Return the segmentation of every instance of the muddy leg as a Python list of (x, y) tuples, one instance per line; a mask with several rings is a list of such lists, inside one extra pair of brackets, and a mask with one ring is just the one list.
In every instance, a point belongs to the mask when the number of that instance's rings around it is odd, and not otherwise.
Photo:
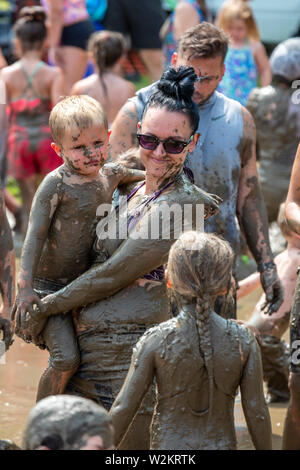
[(282, 446), (283, 450), (300, 450), (300, 375), (292, 373), (290, 375), (289, 387), (290, 387), (291, 398), (285, 422), (283, 437), (283, 444)]
[(38, 388), (37, 397), (37, 402), (46, 397), (51, 395), (62, 394), (64, 393), (67, 384), (70, 379), (76, 371), (77, 367), (71, 370), (67, 371), (63, 371), (57, 370), (51, 366), (46, 369), (41, 377)]
[(298, 270), (298, 276), (291, 316), (290, 331), (291, 369), (289, 384), (291, 398), (285, 422), (283, 437), (283, 450), (300, 450), (300, 365), (299, 351), (300, 339), (300, 281), (299, 268)]
[(67, 383), (76, 371), (80, 362), (80, 357), (74, 328), (71, 313), (63, 315), (57, 315), (49, 318), (42, 333), (43, 338), (50, 354), (49, 366), (43, 374), (40, 380), (37, 395), (37, 401), (50, 395), (59, 394), (64, 393)]
[(268, 391), (268, 402), (280, 402), (289, 400), (290, 395), (288, 385), (289, 370), (288, 355), (288, 348), (284, 341), (270, 335), (261, 335), (261, 348), (263, 368), (264, 379), (267, 383)]

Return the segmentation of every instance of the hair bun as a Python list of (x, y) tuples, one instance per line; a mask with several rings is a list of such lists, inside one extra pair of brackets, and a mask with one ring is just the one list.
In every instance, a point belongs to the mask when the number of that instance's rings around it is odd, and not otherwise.
[(19, 19), (22, 19), (24, 23), (25, 22), (35, 22), (33, 21), (45, 23), (46, 19), (46, 15), (45, 11), (42, 7), (38, 6), (34, 6), (32, 7), (26, 7), (22, 8), (19, 14)]
[(194, 91), (194, 84), (197, 78), (193, 68), (181, 66), (177, 69), (170, 67), (163, 73), (160, 81), (157, 84), (158, 89), (166, 96), (180, 100), (187, 101), (191, 101)]

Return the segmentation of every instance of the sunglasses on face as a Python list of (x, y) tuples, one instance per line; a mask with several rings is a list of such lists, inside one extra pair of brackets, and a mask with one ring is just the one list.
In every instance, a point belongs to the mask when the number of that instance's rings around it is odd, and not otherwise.
[(159, 139), (155, 136), (144, 134), (137, 133), (137, 138), (140, 146), (145, 149), (150, 150), (154, 150), (158, 147), (159, 143), (162, 143), (164, 148), (165, 152), (171, 154), (177, 154), (181, 153), (186, 146), (193, 140), (193, 134), (188, 141), (176, 140), (172, 138), (164, 139)]

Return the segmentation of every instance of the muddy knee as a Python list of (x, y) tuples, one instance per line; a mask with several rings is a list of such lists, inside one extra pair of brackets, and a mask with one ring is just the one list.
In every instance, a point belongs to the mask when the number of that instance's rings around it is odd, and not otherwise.
[(49, 361), (49, 365), (56, 370), (63, 372), (68, 371), (74, 371), (78, 368), (80, 363), (80, 359), (79, 352), (74, 350), (71, 354), (66, 351), (61, 351), (58, 353), (54, 354), (50, 356)]

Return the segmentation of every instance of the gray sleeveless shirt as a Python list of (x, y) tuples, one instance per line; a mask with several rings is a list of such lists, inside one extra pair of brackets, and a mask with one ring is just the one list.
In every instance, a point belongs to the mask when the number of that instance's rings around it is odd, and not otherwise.
[[(193, 171), (195, 184), (208, 192), (219, 195), (223, 200), (218, 215), (209, 218), (205, 223), (205, 231), (220, 234), (229, 242), (235, 253), (239, 251), (239, 227), (236, 215), (236, 210), (241, 168), (241, 157), (240, 152), (243, 146), (243, 127), (242, 106), (236, 101), (228, 98), (217, 91), (203, 104), (198, 107), (200, 120), (197, 132), (201, 135), (193, 152), (187, 156), (186, 166)], [(130, 99), (136, 106), (139, 121), (141, 119), (146, 102), (150, 95), (157, 90), (155, 83), (138, 91), (135, 97)]]

